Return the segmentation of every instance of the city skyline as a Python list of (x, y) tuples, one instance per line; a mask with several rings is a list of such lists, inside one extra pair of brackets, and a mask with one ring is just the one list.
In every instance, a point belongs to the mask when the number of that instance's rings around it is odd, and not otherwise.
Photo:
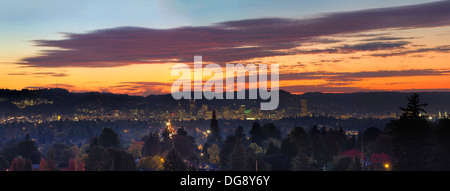
[(0, 37), (0, 60), (2, 68), (0, 88), (16, 89), (29, 88), (49, 88), (60, 87), (75, 92), (98, 91), (133, 95), (168, 94), (175, 78), (170, 75), (170, 68), (179, 62), (192, 65), (194, 55), (203, 55), (203, 63), (216, 63), (223, 66), (228, 63), (280, 64), (280, 89), (294, 93), (315, 92), (333, 92), (338, 93), (380, 91), (450, 91), (450, 69), (447, 63), (449, 56), (450, 25), (449, 1), (430, 2), (426, 1), (350, 1), (340, 2), (320, 1), (312, 3), (293, 1), (274, 2), (234, 1), (230, 4), (197, 2), (173, 1), (137, 1), (123, 5), (118, 2), (63, 2), (45, 1), (41, 3), (26, 1), (2, 2), (2, 15), (0, 23), (4, 32)]

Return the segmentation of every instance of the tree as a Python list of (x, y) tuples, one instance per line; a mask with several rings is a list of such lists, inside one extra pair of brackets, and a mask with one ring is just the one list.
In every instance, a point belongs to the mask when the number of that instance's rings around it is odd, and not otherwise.
[(220, 164), (220, 158), (219, 154), (220, 152), (219, 147), (215, 144), (212, 145), (212, 146), (207, 149), (207, 151), (209, 158), (209, 162), (216, 164)]
[(266, 163), (264, 160), (263, 155), (264, 157), (263, 151), (264, 150), (255, 143), (251, 143), (247, 149), (248, 166), (248, 170), (251, 171), (266, 171), (270, 170), (270, 164)]
[(365, 130), (364, 131), (362, 136), (363, 138), (364, 144), (369, 144), (375, 141), (377, 137), (381, 134), (381, 132), (378, 128), (374, 127), (371, 127)]
[(66, 170), (71, 171), (77, 171), (78, 169), (77, 165), (78, 165), (77, 161), (76, 160), (72, 158), (72, 159), (69, 160), (68, 165), (68, 169)]
[(442, 171), (450, 171), (450, 163), (447, 161), (450, 161), (450, 119), (440, 119), (433, 129), (434, 129), (432, 136), (433, 152), (429, 158), (428, 159), (428, 164), (431, 170)]
[(143, 156), (152, 156), (160, 154), (163, 150), (160, 140), (160, 139), (157, 133), (150, 133), (150, 134), (145, 136), (141, 139), (144, 143), (143, 150)]
[(49, 171), (48, 166), (47, 168), (48, 165), (46, 160), (45, 159), (41, 159), (39, 167), (39, 171)]
[(309, 133), (311, 137), (314, 137), (320, 134), (320, 132), (317, 126), (315, 124), (311, 129)]
[(310, 153), (312, 148), (311, 147), (311, 139), (304, 129), (301, 127), (295, 127), (290, 133), (286, 135), (286, 136), (282, 141), (281, 148), (281, 152), (290, 158), (291, 158), (295, 157), (298, 152)]
[(429, 156), (431, 156), (431, 145), (429, 142), (431, 132), (429, 124), (422, 113), (426, 111), (422, 108), (428, 104), (424, 103), (420, 103), (420, 96), (416, 93), (408, 98), (408, 103), (406, 108), (399, 107), (403, 113), (399, 120), (391, 120), (391, 124), (388, 124), (387, 128), (389, 127), (388, 131), (392, 134), (392, 149), (394, 160), (394, 170), (409, 171), (419, 171), (428, 169), (427, 161)]
[(25, 161), (23, 157), (21, 156), (19, 156), (15, 158), (14, 159), (11, 164), (10, 170), (13, 171), (24, 171)]
[(82, 161), (78, 161), (77, 170), (78, 171), (85, 171), (85, 163)]
[(74, 145), (74, 146), (69, 147), (65, 149), (61, 152), (61, 160), (60, 158), (61, 163), (66, 164), (68, 164), (70, 159), (74, 159), (77, 160), (81, 158), (81, 152), (78, 147)]
[(182, 128), (177, 129), (177, 135), (176, 133), (173, 137), (173, 144), (176, 149), (182, 158), (189, 160), (196, 160), (197, 158), (197, 151), (198, 151), (197, 147), (195, 143), (195, 138), (191, 136), (189, 136), (182, 126)]
[(24, 171), (32, 171), (33, 170), (32, 167), (32, 161), (30, 159), (26, 158), (24, 161)]
[(265, 161), (271, 165), (271, 170), (276, 171), (287, 171), (291, 170), (291, 163), (288, 157), (285, 155), (281, 153), (272, 153), (274, 154), (267, 155), (265, 159)]
[(238, 139), (231, 154), (228, 162), (229, 170), (234, 171), (243, 171), (248, 170), (248, 159), (245, 146), (244, 146), (242, 142)]
[(279, 148), (275, 145), (273, 141), (269, 141), (269, 143), (266, 149), (266, 153), (265, 151), (266, 155), (268, 155), (278, 153), (280, 152), (280, 148)]
[(38, 150), (33, 140), (29, 139), (29, 136), (27, 136), (27, 138), (25, 140), (21, 141), (17, 144), (17, 155), (26, 158), (31, 159), (32, 163), (37, 164), (39, 164), (41, 158), (41, 154)]
[(114, 147), (109, 147), (103, 154), (103, 158), (101, 164), (101, 169), (104, 171), (132, 171), (136, 170), (136, 165), (134, 161), (134, 156), (133, 158), (132, 154), (126, 152), (125, 150), (113, 148)]
[(215, 110), (213, 110), (213, 113), (210, 125), (209, 134), (205, 143), (204, 149), (208, 149), (206, 148), (212, 145), (215, 144), (221, 148), (223, 144), (223, 141), (221, 133), (219, 127), (217, 119), (216, 120)]
[(341, 153), (341, 156), (346, 156), (350, 157), (357, 158), (361, 159), (362, 158), (362, 154), (361, 151), (354, 149), (350, 150), (347, 150)]
[(262, 145), (263, 142), (266, 138), (263, 131), (262, 132), (262, 127), (260, 125), (256, 120), (252, 125), (252, 127), (249, 133), (250, 133), (251, 137), (251, 142), (254, 143), (259, 144), (257, 145)]
[(381, 164), (390, 163), (391, 161), (390, 157), (387, 154), (383, 153), (372, 153), (371, 157), (370, 158), (372, 163), (377, 164)]
[(99, 136), (98, 139), (98, 143), (104, 147), (104, 148), (108, 148), (110, 147), (114, 148), (118, 148), (120, 144), (120, 142), (119, 135), (114, 131), (110, 128), (104, 128), (102, 132)]
[(47, 160), (51, 160), (57, 163), (60, 163), (61, 161), (61, 156), (63, 151), (68, 148), (65, 144), (61, 143), (54, 143), (47, 152)]
[(231, 153), (232, 153), (236, 143), (238, 139), (233, 135), (228, 135), (225, 140), (220, 154), (221, 158), (221, 161), (222, 165), (228, 165), (228, 163)]
[(245, 139), (246, 137), (243, 127), (239, 125), (235, 130), (234, 135), (235, 137), (241, 140), (241, 141)]
[(138, 164), (138, 168), (141, 169), (149, 169), (157, 171), (163, 170), (163, 162), (164, 162), (163, 158), (157, 155), (154, 156), (144, 157), (139, 160)]
[(68, 169), (66, 170), (71, 171), (85, 171), (85, 166), (84, 162), (80, 161), (78, 161), (75, 159), (70, 159), (68, 163)]
[(428, 113), (423, 109), (429, 104), (425, 103), (420, 103), (420, 98), (419, 94), (415, 93), (406, 99), (408, 99), (408, 104), (406, 108), (401, 107), (399, 108), (403, 111), (402, 112), (401, 118), (404, 119), (417, 120), (421, 120), (425, 118), (427, 116), (422, 116), (421, 113)]
[(132, 154), (134, 158), (141, 158), (142, 156), (142, 152), (144, 144), (144, 142), (140, 141), (136, 142), (133, 142), (130, 147), (129, 146), (128, 152)]
[(262, 130), (265, 135), (265, 137), (270, 138), (277, 139), (277, 140), (281, 139), (281, 133), (277, 127), (272, 123), (266, 123), (262, 126)]
[(340, 157), (333, 163), (333, 170), (338, 171), (360, 171), (361, 169), (361, 165), (360, 161), (358, 157), (344, 156)]
[(311, 162), (309, 157), (302, 152), (298, 152), (294, 159), (292, 161), (292, 170), (295, 171), (310, 171), (311, 169), (310, 164), (311, 166)]
[(183, 160), (180, 156), (175, 148), (174, 148), (170, 150), (165, 159), (163, 165), (165, 171), (183, 171), (187, 170), (187, 167)]
[(56, 163), (52, 160), (48, 160), (47, 163), (47, 167), (48, 171), (56, 171)]
[(101, 162), (103, 158), (103, 154), (105, 151), (105, 149), (100, 145), (94, 145), (89, 149), (90, 151), (86, 159), (85, 160), (85, 169), (88, 171), (96, 171), (101, 170), (100, 163)]

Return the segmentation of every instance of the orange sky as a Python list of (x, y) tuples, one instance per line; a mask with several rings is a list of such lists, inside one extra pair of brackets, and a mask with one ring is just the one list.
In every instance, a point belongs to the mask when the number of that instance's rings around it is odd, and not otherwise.
[[(282, 51), (298, 51), (294, 54), (262, 57), (244, 60), (239, 60), (232, 63), (280, 64), (280, 89), (284, 89), (293, 93), (301, 93), (311, 91), (335, 92), (376, 91), (390, 91), (417, 90), (429, 91), (433, 90), (450, 91), (450, 72), (449, 59), (450, 26), (436, 26), (438, 27), (397, 28), (373, 30), (360, 32), (336, 34), (313, 37), (311, 41), (302, 42), (297, 47)], [(45, 54), (44, 50), (50, 50), (59, 48), (33, 46), (34, 42), (28, 41), (28, 46), (11, 44), (12, 47), (0, 49), (0, 88), (16, 89), (29, 88), (52, 88), (56, 87), (65, 88), (75, 92), (94, 91), (120, 93), (135, 95), (143, 95), (165, 93), (170, 93), (170, 87), (175, 78), (170, 75), (171, 67), (178, 63), (142, 63), (138, 61), (134, 64), (127, 64), (123, 66), (107, 67), (34, 67), (18, 64), (25, 58), (34, 57)], [(405, 43), (401, 46), (392, 48), (372, 50), (359, 49), (348, 51), (344, 48), (371, 42), (390, 43)], [(313, 53), (312, 50), (333, 49), (338, 49), (337, 53), (321, 52)], [(380, 56), (384, 54), (399, 54), (391, 56)], [(205, 57), (204, 65), (210, 62)], [(322, 40), (335, 40), (326, 43)], [(422, 76), (421, 71), (425, 71)]]

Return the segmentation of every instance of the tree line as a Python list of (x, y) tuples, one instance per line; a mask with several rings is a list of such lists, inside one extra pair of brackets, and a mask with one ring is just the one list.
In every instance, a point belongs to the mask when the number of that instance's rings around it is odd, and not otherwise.
[(101, 134), (89, 140), (89, 144), (79, 146), (60, 143), (53, 144), (44, 155), (38, 150), (34, 141), (27, 135), (24, 140), (4, 147), (0, 153), (0, 168), (12, 170), (32, 170), (32, 164), (40, 164), (38, 170), (67, 170), (108, 171), (163, 170), (167, 171), (206, 170), (239, 171), (291, 171), (307, 171), (330, 170), (340, 171), (385, 170), (412, 171), (423, 170), (450, 170), (450, 166), (447, 161), (450, 157), (450, 119), (442, 119), (435, 122), (427, 120), (425, 108), (428, 104), (420, 102), (419, 94), (414, 94), (409, 97), (406, 107), (399, 107), (403, 114), (397, 119), (393, 120), (382, 130), (375, 127), (370, 127), (359, 133), (358, 139), (354, 136), (347, 136), (342, 126), (336, 129), (315, 126), (307, 130), (302, 127), (295, 127), (286, 135), (282, 136), (278, 127), (271, 123), (260, 124), (257, 120), (253, 123), (250, 131), (246, 134), (242, 126), (237, 126), (233, 132), (223, 137), (214, 112), (210, 124), (206, 141), (202, 144), (197, 143), (195, 137), (190, 135), (183, 127), (177, 129), (175, 134), (166, 129), (159, 131), (151, 132), (127, 147), (124, 147), (118, 134), (112, 128), (103, 128)]

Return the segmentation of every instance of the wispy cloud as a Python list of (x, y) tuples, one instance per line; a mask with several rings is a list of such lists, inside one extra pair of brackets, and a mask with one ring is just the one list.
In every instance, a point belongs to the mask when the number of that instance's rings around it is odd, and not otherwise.
[[(41, 52), (40, 56), (25, 58), (16, 64), (33, 67), (111, 67), (135, 64), (141, 64), (173, 62), (193, 62), (193, 55), (202, 55), (206, 61), (223, 63), (264, 57), (308, 53), (315, 53), (311, 51), (287, 51), (304, 43), (312, 43), (311, 39), (317, 39), (323, 36), (351, 33), (390, 28), (413, 28), (445, 26), (450, 24), (450, 1), (436, 2), (406, 6), (355, 11), (324, 14), (318, 17), (302, 19), (272, 18), (256, 19), (222, 22), (210, 26), (188, 27), (183, 27), (168, 29), (156, 29), (136, 27), (122, 27), (98, 30), (82, 34), (70, 33), (65, 33), (66, 38), (62, 40), (35, 40), (36, 46), (58, 48)], [(397, 41), (393, 42), (370, 42), (331, 48), (316, 51), (335, 53), (335, 52), (346, 53), (357, 51), (387, 50), (401, 48), (409, 43), (405, 41)], [(400, 40), (386, 37), (382, 39), (372, 39), (372, 41)], [(334, 41), (331, 39), (321, 39), (325, 43)]]
[(450, 45), (442, 45), (444, 46), (439, 46), (431, 48), (424, 48), (408, 50), (392, 52), (388, 53), (380, 53), (372, 54), (369, 56), (380, 57), (399, 56), (418, 53), (434, 52), (445, 53), (449, 53), (450, 51)]
[(343, 82), (348, 81), (359, 81), (363, 79), (372, 78), (400, 77), (425, 76), (431, 76), (450, 75), (450, 70), (445, 70), (423, 69), (411, 69), (407, 70), (386, 70), (372, 71), (350, 72), (331, 72), (321, 71), (313, 72), (291, 73), (284, 73), (280, 74), (280, 79), (287, 80), (308, 80), (323, 79), (329, 81), (339, 81)]
[(131, 95), (142, 95), (161, 94), (170, 93), (170, 89), (172, 85), (172, 83), (157, 82), (120, 82), (118, 85), (108, 86), (105, 90), (113, 92), (118, 92)]
[(43, 77), (49, 77), (47, 76), (56, 77), (65, 77), (69, 75), (65, 73), (48, 72), (18, 72), (16, 73), (8, 73), (8, 75), (26, 76)]

